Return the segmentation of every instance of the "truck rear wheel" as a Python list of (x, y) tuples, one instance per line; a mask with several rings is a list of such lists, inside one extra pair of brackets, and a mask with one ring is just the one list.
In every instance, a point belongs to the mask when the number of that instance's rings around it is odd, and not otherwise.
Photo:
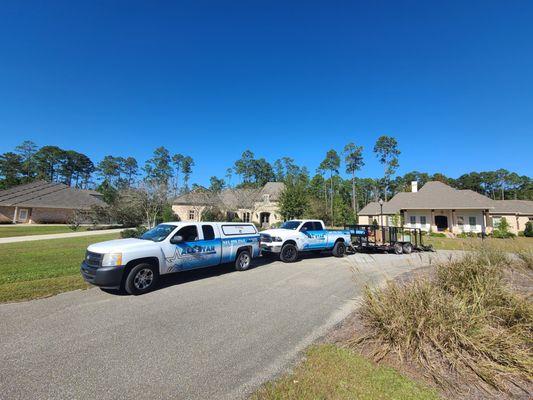
[(238, 254), (235, 261), (235, 269), (238, 271), (242, 271), (246, 270), (250, 267), (251, 263), (251, 256), (249, 251), (247, 250), (243, 250), (238, 253)]
[(131, 270), (126, 278), (125, 285), (125, 289), (128, 294), (134, 295), (138, 295), (146, 293), (154, 289), (156, 286), (158, 279), (158, 274), (155, 267), (153, 265), (146, 263), (142, 263), (137, 265)]
[(291, 263), (296, 261), (298, 257), (298, 251), (297, 247), (293, 244), (289, 243), (284, 245), (281, 250), (280, 257), (281, 261), (288, 263)]
[(342, 257), (345, 255), (346, 251), (346, 246), (344, 242), (340, 241), (339, 241), (335, 243), (332, 253), (334, 257)]
[(403, 253), (406, 254), (411, 254), (413, 250), (413, 247), (411, 243), (404, 243), (402, 247), (403, 247)]

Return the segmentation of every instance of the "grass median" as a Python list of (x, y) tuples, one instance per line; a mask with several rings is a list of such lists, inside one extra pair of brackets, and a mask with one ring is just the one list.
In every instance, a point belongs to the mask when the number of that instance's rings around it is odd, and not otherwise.
[(297, 367), (293, 373), (286, 375), (274, 382), (265, 385), (253, 395), (252, 400), (280, 400), (297, 399), (301, 400), (334, 399), (383, 400), (387, 399), (408, 400), (427, 400), (438, 399), (436, 392), (417, 383), (403, 376), (393, 369), (377, 365), (365, 358), (347, 349), (330, 344), (312, 346), (307, 352), (305, 361)]
[(474, 250), (478, 248), (482, 245), (489, 246), (496, 249), (511, 252), (521, 249), (526, 248), (533, 250), (533, 238), (525, 237), (508, 238), (508, 239), (493, 238), (489, 237), (483, 240), (480, 238), (446, 238), (426, 236), (422, 239), (425, 245), (431, 244), (436, 250)]
[(45, 297), (67, 291), (88, 287), (80, 275), (79, 266), (84, 257), (87, 246), (93, 243), (120, 238), (118, 233), (63, 239), (54, 239), (4, 244), (0, 244), (0, 302), (11, 302)]
[(23, 225), (18, 225), (16, 226), (0, 226), (0, 238), (40, 235), (48, 234), (69, 233), (85, 231), (87, 230), (87, 226), (80, 227), (75, 231), (66, 225), (62, 226), (56, 225), (43, 225), (39, 226)]

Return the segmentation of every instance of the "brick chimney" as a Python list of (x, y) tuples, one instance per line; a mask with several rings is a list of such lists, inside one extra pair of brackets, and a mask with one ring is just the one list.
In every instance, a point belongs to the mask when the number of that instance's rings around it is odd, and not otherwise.
[(411, 184), (411, 190), (414, 194), (415, 193), (418, 191), (418, 185), (417, 181), (412, 181)]

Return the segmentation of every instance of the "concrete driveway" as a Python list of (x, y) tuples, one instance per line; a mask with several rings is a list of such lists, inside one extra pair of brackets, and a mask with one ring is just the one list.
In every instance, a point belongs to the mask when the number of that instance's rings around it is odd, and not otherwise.
[(377, 256), (355, 255), (340, 259), (323, 256), (308, 258), (293, 264), (262, 261), (258, 267), (245, 272), (234, 272), (229, 266), (181, 274), (165, 281), (161, 289), (140, 297), (116, 295), (95, 289), (67, 293), (50, 298), (22, 303), (0, 305), (0, 373), (1, 399), (225, 399), (244, 398), (260, 384), (288, 368), (299, 352), (354, 310), (362, 287), (367, 283), (376, 284), (428, 262), (414, 256), (381, 255)]

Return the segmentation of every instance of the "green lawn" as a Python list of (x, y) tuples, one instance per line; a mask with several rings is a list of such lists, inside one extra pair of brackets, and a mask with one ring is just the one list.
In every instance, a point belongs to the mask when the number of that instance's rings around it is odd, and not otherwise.
[(252, 400), (286, 400), (291, 399), (306, 400), (325, 399), (376, 400), (430, 400), (439, 398), (435, 391), (427, 388), (401, 375), (393, 369), (387, 367), (379, 366), (349, 350), (332, 345), (318, 345), (310, 348), (307, 352), (305, 360), (291, 373), (265, 385), (252, 396)]
[[(13, 226), (0, 226), (0, 238), (21, 236), (36, 235), (47, 234), (64, 233), (68, 233), (75, 232), (68, 225), (60, 226), (51, 225), (49, 226), (45, 225), (41, 226), (21, 225)], [(79, 227), (77, 231), (83, 231), (87, 230), (87, 227)]]
[[(478, 247), (482, 244), (482, 240), (479, 238), (454, 238), (426, 237), (423, 238), (424, 244), (432, 244), (435, 249), (452, 250), (471, 250)], [(506, 251), (516, 251), (520, 249), (528, 248), (533, 250), (533, 238), (523, 237), (517, 237), (515, 238), (507, 239), (487, 238), (483, 241), (494, 247)]]
[(118, 232), (113, 234), (63, 239), (54, 239), (4, 244), (0, 244), (0, 302), (7, 302), (31, 299), (49, 296), (62, 292), (87, 287), (80, 274), (79, 267), (88, 245), (97, 242), (119, 238)]

